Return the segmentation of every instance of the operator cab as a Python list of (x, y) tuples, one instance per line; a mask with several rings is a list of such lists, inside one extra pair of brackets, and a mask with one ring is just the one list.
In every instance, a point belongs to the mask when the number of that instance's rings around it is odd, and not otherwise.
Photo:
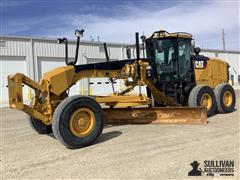
[(170, 96), (174, 97), (180, 103), (186, 99), (182, 96), (190, 91), (191, 87), (184, 87), (187, 86), (193, 86), (195, 85), (188, 82), (193, 82), (194, 76), (193, 78), (194, 73), (191, 61), (191, 56), (193, 53), (193, 46), (191, 45), (192, 39), (192, 35), (187, 33), (169, 33), (166, 31), (162, 30), (160, 31), (154, 32), (152, 36), (146, 39), (146, 49), (147, 57), (150, 61), (152, 67), (153, 77), (155, 84), (158, 89), (163, 91)]

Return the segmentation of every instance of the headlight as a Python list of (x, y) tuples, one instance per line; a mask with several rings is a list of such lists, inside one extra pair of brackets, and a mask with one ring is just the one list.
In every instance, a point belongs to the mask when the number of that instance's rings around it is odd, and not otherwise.
[(75, 30), (75, 33), (76, 37), (83, 37), (84, 30), (83, 29), (81, 30)]

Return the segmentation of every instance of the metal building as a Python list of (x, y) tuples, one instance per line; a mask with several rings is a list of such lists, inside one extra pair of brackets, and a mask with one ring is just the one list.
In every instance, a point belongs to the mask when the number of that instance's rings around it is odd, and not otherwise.
[[(0, 82), (0, 106), (6, 106), (8, 102), (7, 75), (16, 73), (17, 71), (25, 74), (37, 82), (41, 78), (44, 73), (54, 68), (65, 65), (65, 46), (62, 44), (57, 44), (56, 39), (38, 38), (16, 37), (4, 36), (0, 36), (0, 73), (1, 77)], [(70, 94), (91, 94), (106, 95), (113, 92), (107, 78), (96, 78), (94, 79), (86, 79), (81, 81), (71, 88)], [(80, 45), (78, 60), (78, 64), (82, 64), (106, 61), (103, 45), (101, 42), (96, 42), (82, 41)], [(240, 52), (232, 51), (210, 50), (204, 49), (201, 54), (211, 57), (219, 57), (229, 62), (230, 66), (230, 71), (233, 82), (237, 85), (240, 77)], [(131, 44), (108, 43), (108, 49), (111, 62), (112, 60), (126, 59), (126, 47), (133, 47)], [(75, 58), (75, 47), (76, 49), (75, 41), (69, 41), (69, 58)], [(31, 91), (27, 87), (23, 87), (24, 91), (24, 96), (29, 99), (31, 95)], [(120, 81), (116, 81), (114, 85), (117, 89), (122, 89), (124, 84)], [(134, 58), (134, 53), (132, 55)], [(134, 49), (132, 49), (133, 53)]]
[(208, 57), (215, 57), (224, 60), (228, 62), (230, 66), (229, 68), (230, 76), (231, 81), (234, 86), (239, 86), (240, 82), (240, 51), (227, 51), (219, 50), (203, 49), (201, 53), (199, 53)]

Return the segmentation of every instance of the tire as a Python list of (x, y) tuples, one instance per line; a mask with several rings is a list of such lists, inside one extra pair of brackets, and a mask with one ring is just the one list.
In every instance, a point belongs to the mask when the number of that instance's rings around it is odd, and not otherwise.
[(188, 101), (188, 105), (191, 107), (203, 106), (207, 107), (207, 116), (209, 117), (215, 114), (216, 110), (216, 103), (215, 96), (213, 91), (210, 87), (202, 85), (200, 86), (196, 86), (191, 90)]
[[(222, 84), (217, 85), (215, 89), (214, 88), (214, 92), (217, 104), (217, 111), (220, 113), (228, 113), (233, 112), (236, 102), (236, 97), (235, 92), (232, 86), (226, 83), (222, 83)], [(226, 98), (229, 98), (225, 100), (227, 101), (224, 101), (225, 97)]]
[(93, 99), (89, 97), (76, 95), (77, 96), (72, 96), (65, 99), (59, 104), (54, 113), (53, 117), (52, 126), (54, 135), (62, 144), (68, 148), (73, 149), (82, 147), (90, 145), (99, 137), (102, 132), (104, 124), (104, 120), (103, 113), (101, 106)]
[(28, 123), (33, 130), (40, 134), (49, 134), (53, 132), (52, 129), (51, 125), (46, 125), (39, 120), (34, 118), (30, 116), (29, 115), (27, 119)]
[(152, 94), (150, 96), (151, 103), (147, 106), (151, 108), (156, 107), (156, 103), (154, 98)]

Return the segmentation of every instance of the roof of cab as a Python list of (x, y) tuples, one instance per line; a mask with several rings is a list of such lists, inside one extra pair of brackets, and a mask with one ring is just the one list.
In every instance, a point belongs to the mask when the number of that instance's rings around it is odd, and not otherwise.
[(177, 37), (189, 39), (192, 39), (192, 35), (188, 33), (184, 32), (178, 32), (170, 33), (164, 30), (159, 30), (161, 31), (157, 31), (152, 34), (153, 35), (146, 39), (157, 39), (162, 38), (173, 37)]

